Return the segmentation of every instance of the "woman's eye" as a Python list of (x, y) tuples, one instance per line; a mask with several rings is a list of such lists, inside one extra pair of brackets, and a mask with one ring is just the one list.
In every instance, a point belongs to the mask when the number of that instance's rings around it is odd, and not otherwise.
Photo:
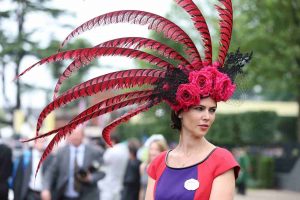
[(212, 113), (215, 113), (216, 111), (216, 109), (215, 108), (208, 110)]
[(194, 109), (201, 111), (202, 111), (206, 108), (202, 107), (197, 107)]

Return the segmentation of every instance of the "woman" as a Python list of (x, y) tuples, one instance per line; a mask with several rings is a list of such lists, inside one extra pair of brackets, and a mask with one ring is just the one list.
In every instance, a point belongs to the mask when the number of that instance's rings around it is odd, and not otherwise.
[(147, 186), (148, 178), (147, 169), (150, 163), (161, 153), (167, 150), (168, 148), (166, 141), (165, 142), (164, 138), (161, 139), (156, 139), (151, 142), (150, 141), (148, 153), (147, 160), (140, 165), (141, 182), (140, 199), (145, 199), (145, 194)]
[[(159, 15), (145, 11), (133, 10), (124, 10), (107, 13), (96, 17), (85, 22), (70, 33), (61, 44), (61, 49), (74, 37), (97, 26), (118, 23), (131, 23), (144, 26), (162, 35), (182, 47), (180, 52), (161, 42), (152, 39), (139, 37), (126, 37), (113, 39), (90, 48), (82, 48), (60, 52), (43, 59), (29, 67), (17, 77), (20, 77), (36, 66), (53, 62), (70, 59), (74, 60), (61, 75), (55, 88), (53, 101), (44, 108), (38, 119), (36, 131), (37, 137), (31, 140), (55, 134), (44, 153), (41, 162), (46, 158), (56, 144), (80, 124), (89, 120), (128, 106), (136, 105), (121, 116), (115, 119), (103, 129), (102, 134), (103, 138), (108, 145), (112, 145), (110, 134), (115, 127), (135, 116), (163, 102), (167, 103), (174, 111), (173, 117), (174, 127), (181, 131), (179, 145), (173, 150), (162, 154), (154, 160), (148, 170), (150, 177), (146, 199), (153, 199), (154, 195), (158, 199), (188, 199), (232, 199), (235, 178), (239, 168), (229, 152), (210, 143), (205, 139), (205, 135), (212, 124), (214, 119), (217, 102), (226, 101), (233, 95), (236, 87), (234, 83), (236, 75), (241, 72), (244, 65), (250, 61), (252, 54), (243, 54), (238, 50), (233, 53), (228, 53), (232, 33), (233, 13), (231, 0), (219, 0), (216, 8), (220, 17), (220, 31), (219, 52), (217, 56), (217, 61), (213, 62), (212, 43), (208, 27), (200, 10), (192, 0), (175, 0), (176, 4), (188, 13), (192, 22), (202, 41), (204, 53), (200, 55), (199, 50), (188, 34), (175, 23)], [(104, 56), (122, 56), (144, 61), (158, 68), (132, 69), (113, 72), (95, 77), (85, 82), (76, 85), (57, 97), (61, 85), (70, 75), (80, 68), (85, 66), (95, 59)], [(45, 119), (51, 112), (77, 99), (103, 92), (109, 90), (118, 90), (113, 97), (106, 97), (80, 113), (66, 124), (39, 136), (40, 130)], [(187, 191), (193, 191), (191, 196), (185, 197)], [(186, 177), (186, 171), (191, 172), (190, 177)], [(172, 194), (180, 196), (180, 198), (173, 197)], [(128, 88), (134, 88), (128, 92)], [(180, 193), (183, 188), (184, 192)], [(168, 190), (164, 190), (167, 186)]]
[(238, 163), (234, 159), (232, 155), (225, 149), (217, 147), (204, 138), (215, 119), (215, 114), (217, 107), (216, 101), (210, 97), (201, 98), (200, 104), (191, 107), (186, 111), (176, 112), (172, 112), (173, 127), (180, 131), (180, 136), (179, 143), (175, 149), (163, 153), (154, 161), (150, 165), (148, 169), (149, 176), (146, 196), (146, 200), (152, 200), (154, 195), (156, 200), (165, 199), (195, 199), (226, 200), (233, 199), (235, 187), (235, 182), (239, 169)]

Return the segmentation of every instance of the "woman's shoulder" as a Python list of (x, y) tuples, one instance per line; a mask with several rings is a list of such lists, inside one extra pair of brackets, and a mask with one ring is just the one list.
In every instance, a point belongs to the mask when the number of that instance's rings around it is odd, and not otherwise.
[(213, 154), (212, 153), (212, 157), (221, 159), (228, 158), (233, 158), (233, 155), (228, 149), (220, 147), (216, 147), (216, 148)]
[(221, 165), (223, 166), (225, 164), (235, 164), (237, 163), (236, 160), (231, 152), (227, 149), (220, 147), (216, 147), (207, 160), (208, 160), (209, 163), (211, 163), (216, 166)]
[(234, 168), (235, 176), (236, 177), (238, 176), (239, 168), (239, 166), (236, 160), (231, 152), (225, 148), (217, 147), (211, 157), (211, 161), (215, 167), (215, 175), (217, 176), (230, 169)]
[(160, 153), (149, 165), (147, 169), (147, 172), (150, 177), (155, 180), (159, 177), (166, 166), (165, 162), (167, 151), (163, 151), (165, 152)]

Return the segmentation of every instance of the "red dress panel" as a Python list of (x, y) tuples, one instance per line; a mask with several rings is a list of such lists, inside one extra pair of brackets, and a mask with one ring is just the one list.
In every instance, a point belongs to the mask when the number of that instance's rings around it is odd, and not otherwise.
[[(235, 178), (238, 178), (238, 173), (240, 168), (237, 162), (231, 153), (227, 150), (223, 148), (217, 147), (204, 159), (200, 162), (188, 167), (180, 168), (173, 168), (166, 165), (166, 160), (169, 152), (164, 152), (159, 155), (149, 166), (147, 171), (149, 176), (156, 181), (154, 190), (154, 194), (155, 200), (164, 200), (173, 198), (172, 200), (176, 199), (177, 200), (181, 199), (188, 200), (208, 200), (210, 196), (213, 180), (218, 176), (222, 174), (231, 169), (234, 169)], [(185, 188), (184, 183), (190, 179), (197, 180), (199, 184), (198, 188), (192, 191)], [(178, 178), (178, 173), (180, 175)], [(172, 187), (174, 188), (172, 191)], [(168, 196), (168, 198), (164, 197)]]

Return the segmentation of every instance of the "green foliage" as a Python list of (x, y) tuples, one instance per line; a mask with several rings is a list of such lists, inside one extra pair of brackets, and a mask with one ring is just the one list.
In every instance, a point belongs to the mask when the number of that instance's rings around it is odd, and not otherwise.
[(262, 144), (271, 143), (275, 141), (275, 133), (277, 125), (277, 116), (275, 112), (250, 112), (246, 114), (244, 113), (240, 115), (240, 124), (242, 124), (241, 128), (240, 129), (241, 137), (244, 142), (249, 144), (253, 143), (258, 144)]
[[(252, 80), (253, 85), (262, 85), (262, 95), (265, 99), (278, 100), (296, 100), (300, 106), (300, 16), (300, 1), (296, 0), (280, 1), (282, 0), (255, 0), (251, 1), (245, 0), (235, 1), (237, 11), (235, 18), (235, 25), (232, 44), (236, 46), (241, 46), (241, 50), (248, 49), (254, 51), (254, 58), (252, 62), (248, 67), (247, 73), (247, 77)], [(300, 113), (297, 120), (297, 131), (296, 133), (298, 142), (300, 142)]]
[[(214, 123), (207, 135), (207, 139), (218, 145), (228, 145), (232, 146), (239, 145), (264, 145), (268, 144), (281, 143), (283, 138), (285, 138), (285, 142), (292, 142), (296, 134), (291, 134), (291, 132), (295, 133), (295, 130), (291, 128), (283, 131), (283, 127), (289, 126), (289, 124), (295, 124), (295, 118), (283, 118), (279, 117), (273, 112), (246, 112), (248, 113), (234, 114), (218, 114)], [(160, 133), (164, 134), (169, 142), (173, 141), (177, 141), (178, 137), (177, 131), (170, 128), (171, 123), (169, 114), (170, 110), (166, 103), (148, 110), (148, 112), (140, 114), (138, 121), (130, 121), (127, 123), (120, 125), (117, 130), (121, 134), (124, 139), (132, 137), (136, 137), (141, 138), (153, 134)], [(159, 110), (163, 110), (163, 115), (158, 117)]]
[(207, 137), (208, 139), (217, 144), (224, 145), (231, 145), (238, 144), (236, 145), (249, 144), (267, 144), (272, 143), (276, 141), (275, 135), (277, 128), (277, 117), (276, 113), (270, 112), (246, 112), (248, 113), (234, 114), (228, 114), (226, 115), (222, 114), (218, 114), (214, 123)]
[(247, 74), (252, 81), (253, 85), (260, 84), (263, 88), (264, 97), (270, 99), (274, 99), (293, 100), (300, 96), (300, 20), (300, 14), (298, 11), (300, 8), (300, 3), (296, 0), (283, 1), (279, 0), (268, 0), (264, 1), (256, 0), (250, 1), (243, 0), (239, 1), (233, 1), (237, 4), (235, 6), (236, 14), (231, 49), (235, 49), (239, 46), (244, 51), (254, 50), (254, 58), (248, 67)]
[(153, 134), (163, 134), (167, 140), (169, 142), (178, 140), (179, 132), (178, 134), (176, 130), (171, 129), (170, 124), (171, 124), (170, 115), (169, 116), (170, 111), (169, 107), (165, 104), (160, 105), (152, 108), (147, 112), (139, 114), (138, 119), (138, 120), (133, 122), (133, 120), (129, 121), (129, 123), (125, 123), (120, 125), (117, 129), (117, 132), (121, 135), (123, 139), (126, 139), (132, 137), (142, 138), (147, 137)]
[(297, 120), (295, 117), (281, 117), (279, 118), (278, 119), (278, 130), (281, 136), (280, 141), (284, 143), (285, 142), (292, 142), (297, 141), (297, 136), (296, 132)]
[(259, 159), (258, 163), (257, 168), (258, 187), (263, 188), (272, 188), (274, 185), (274, 177), (275, 179), (274, 170), (275, 163), (274, 162), (274, 158), (263, 156), (262, 155)]

